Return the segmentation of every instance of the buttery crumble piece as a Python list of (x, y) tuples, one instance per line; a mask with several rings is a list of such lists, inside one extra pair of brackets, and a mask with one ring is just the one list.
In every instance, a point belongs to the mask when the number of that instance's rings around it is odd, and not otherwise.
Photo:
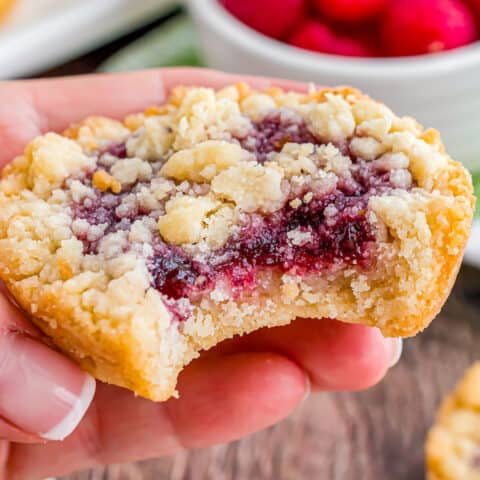
[(104, 170), (97, 170), (93, 175), (92, 179), (92, 183), (95, 188), (102, 192), (106, 192), (107, 190), (111, 190), (112, 192), (117, 194), (121, 192), (122, 188), (121, 183)]

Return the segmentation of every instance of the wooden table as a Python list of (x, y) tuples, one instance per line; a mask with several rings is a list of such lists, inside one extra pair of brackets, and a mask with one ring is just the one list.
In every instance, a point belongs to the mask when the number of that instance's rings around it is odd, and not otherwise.
[[(357, 393), (318, 394), (313, 396), (290, 418), (275, 426), (237, 442), (197, 451), (185, 452), (173, 457), (119, 466), (111, 466), (64, 477), (70, 480), (424, 480), (424, 438), (442, 396), (452, 388), (467, 366), (475, 359), (480, 359), (480, 271), (467, 267), (463, 267), (452, 295), (440, 316), (425, 333), (406, 342), (402, 360), (379, 385), (366, 392)], [(44, 74), (53, 75), (89, 72), (115, 48), (122, 45), (123, 41)]]

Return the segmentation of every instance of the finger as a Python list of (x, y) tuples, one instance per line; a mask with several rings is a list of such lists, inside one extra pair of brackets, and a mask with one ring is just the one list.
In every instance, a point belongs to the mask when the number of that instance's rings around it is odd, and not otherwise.
[(358, 390), (368, 388), (381, 380), (392, 364), (398, 360), (402, 344), (396, 339), (385, 339), (379, 330), (361, 325), (349, 324), (327, 319), (320, 320), (312, 319), (298, 319), (290, 325), (271, 329), (263, 329), (244, 337), (234, 339), (219, 346), (217, 351), (221, 356), (228, 352), (245, 351), (273, 351), (281, 353), (291, 358), (309, 374), (313, 389), (330, 391), (347, 390)]
[(45, 442), (38, 435), (30, 434), (25, 432), (16, 426), (11, 424), (7, 420), (0, 419), (0, 442), (4, 441), (20, 443), (36, 443)]
[(0, 97), (2, 101), (0, 108), (0, 134), (3, 150), (0, 154), (0, 164), (10, 160), (16, 155), (21, 153), (26, 144), (33, 138), (47, 131), (61, 131), (69, 125), (90, 115), (106, 115), (116, 118), (144, 108), (148, 105), (164, 101), (165, 92), (161, 77), (157, 74), (128, 73), (116, 76), (105, 75), (63, 78), (63, 79), (8, 82), (0, 84)]
[(47, 131), (61, 131), (71, 124), (91, 115), (103, 115), (115, 118), (122, 118), (131, 113), (141, 111), (150, 105), (162, 103), (172, 88), (178, 85), (194, 85), (218, 88), (241, 81), (249, 83), (253, 88), (264, 89), (273, 85), (296, 90), (305, 89), (306, 85), (288, 81), (228, 74), (210, 70), (190, 68), (171, 68), (118, 74), (92, 75), (52, 79), (32, 80), (0, 83), (0, 136), (2, 143), (0, 154), (0, 166), (22, 152), (26, 144), (33, 138)]
[(185, 67), (156, 70), (161, 74), (165, 88), (167, 92), (176, 86), (180, 85), (185, 86), (205, 86), (218, 89), (241, 82), (243, 82), (258, 90), (264, 90), (274, 86), (289, 90), (304, 92), (308, 90), (308, 84), (285, 79), (257, 76), (232, 74), (210, 69)]
[(0, 438), (20, 442), (44, 441), (44, 439), (59, 440), (70, 434), (80, 421), (92, 399), (95, 389), (95, 381), (62, 355), (43, 344), (39, 339), (38, 333), (27, 323), (18, 310), (7, 301), (4, 296), (0, 295)]
[(50, 443), (46, 445), (14, 445), (7, 466), (6, 477), (10, 479), (37, 478), (49, 475), (59, 475), (100, 464), (131, 461), (139, 459), (171, 454), (183, 448), (194, 448), (233, 440), (274, 423), (288, 415), (305, 397), (307, 386), (305, 374), (292, 362), (279, 355), (263, 353), (229, 355), (222, 359), (201, 359), (187, 368), (181, 376), (179, 384), (180, 398), (163, 403), (155, 403), (139, 398), (122, 389), (100, 385), (94, 405), (79, 428), (62, 443)]

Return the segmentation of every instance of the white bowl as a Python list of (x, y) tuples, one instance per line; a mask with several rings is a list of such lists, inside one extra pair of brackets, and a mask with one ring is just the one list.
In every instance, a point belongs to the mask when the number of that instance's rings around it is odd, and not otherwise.
[(450, 155), (472, 168), (480, 168), (480, 42), (448, 52), (406, 58), (384, 59), (359, 59), (313, 53), (286, 45), (255, 32), (234, 18), (215, 0), (187, 0), (198, 29), (208, 63), (213, 68), (231, 72), (265, 75), (309, 82), (328, 86), (346, 84), (356, 87), (387, 104), (398, 114), (413, 116), (426, 126), (437, 128), (441, 133)]
[(480, 219), (474, 222), (472, 229), (472, 232), (469, 243), (466, 249), (465, 254), (464, 260), (471, 265), (475, 266), (480, 269)]

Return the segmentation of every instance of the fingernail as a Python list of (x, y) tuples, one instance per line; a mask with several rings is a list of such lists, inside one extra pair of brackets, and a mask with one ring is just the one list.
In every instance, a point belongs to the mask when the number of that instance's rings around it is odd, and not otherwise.
[(48, 440), (62, 440), (70, 434), (80, 422), (87, 410), (94, 396), (96, 383), (93, 378), (79, 369), (72, 361), (37, 341), (23, 335), (5, 333), (0, 338), (0, 416), (24, 431)]
[(403, 340), (400, 338), (390, 338), (389, 341), (391, 345), (391, 359), (389, 364), (389, 368), (391, 368), (396, 365), (399, 361), (402, 355), (403, 347)]
[(309, 397), (311, 393), (311, 381), (308, 374), (306, 372), (305, 374), (306, 384), (304, 397), (303, 398), (300, 403), (301, 406)]

